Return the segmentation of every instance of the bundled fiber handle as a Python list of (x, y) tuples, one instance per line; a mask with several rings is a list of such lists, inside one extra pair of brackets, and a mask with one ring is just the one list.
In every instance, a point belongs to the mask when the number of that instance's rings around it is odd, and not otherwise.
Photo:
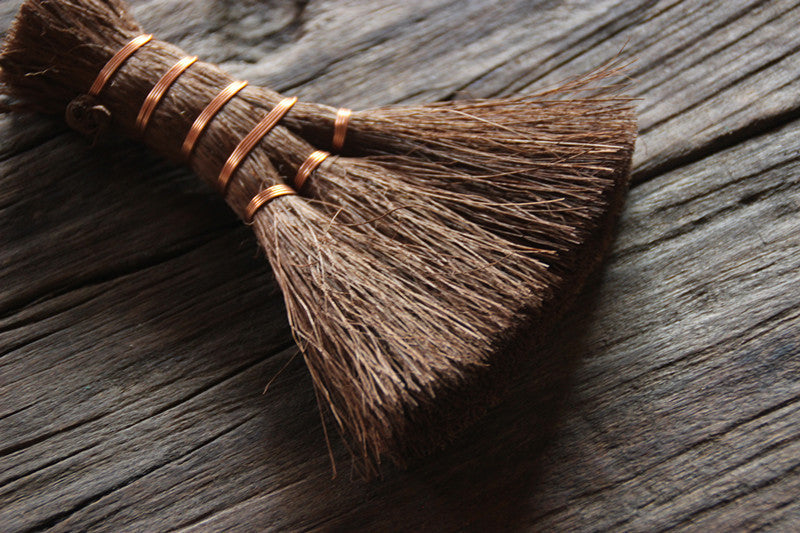
[(64, 115), (71, 127), (94, 138), (113, 128), (141, 141), (168, 158), (185, 163), (220, 194), (257, 235), (282, 290), (292, 330), (312, 376), (319, 399), (327, 407), (362, 471), (370, 476), (384, 455), (399, 462), (443, 444), (497, 400), (501, 386), (522, 351), (520, 338), (537, 339), (555, 321), (602, 255), (626, 191), (636, 130), (630, 99), (620, 93), (619, 68), (607, 67), (552, 91), (529, 96), (353, 111), (304, 102), (232, 78), (216, 67), (144, 32), (119, 0), (27, 0), (22, 6), (0, 56), (2, 90), (18, 104)]

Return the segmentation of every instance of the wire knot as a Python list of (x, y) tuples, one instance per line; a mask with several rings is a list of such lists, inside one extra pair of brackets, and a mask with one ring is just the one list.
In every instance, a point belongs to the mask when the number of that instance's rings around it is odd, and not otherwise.
[(65, 118), (68, 125), (73, 129), (86, 136), (91, 138), (95, 141), (108, 130), (111, 124), (112, 116), (110, 111), (93, 96), (86, 94), (78, 96), (69, 103), (66, 109)]

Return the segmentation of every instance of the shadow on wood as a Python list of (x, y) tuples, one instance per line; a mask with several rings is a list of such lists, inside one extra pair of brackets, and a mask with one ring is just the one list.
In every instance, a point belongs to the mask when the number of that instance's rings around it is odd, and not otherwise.
[[(545, 345), (528, 347), (529, 358), (520, 368), (505, 400), (464, 433), (450, 446), (427, 457), (415, 460), (405, 472), (392, 467), (384, 468), (384, 477), (378, 482), (338, 487), (337, 506), (326, 510), (330, 514), (324, 525), (338, 531), (350, 531), (371, 528), (390, 530), (402, 524), (402, 530), (425, 531), (459, 530), (480, 531), (512, 530), (523, 525), (530, 511), (526, 504), (536, 492), (541, 468), (540, 458), (557, 426), (564, 398), (569, 392), (572, 374), (585, 350), (583, 332), (591, 319), (596, 293), (591, 290), (584, 293), (566, 321), (553, 332)], [(293, 494), (282, 500), (281, 505), (301, 517), (330, 494)], [(337, 519), (335, 508), (348, 509)], [(231, 525), (224, 521), (205, 524), (214, 526)], [(258, 513), (257, 508), (249, 508), (245, 514)], [(264, 524), (256, 518), (250, 525)], [(302, 523), (302, 527), (319, 525)]]

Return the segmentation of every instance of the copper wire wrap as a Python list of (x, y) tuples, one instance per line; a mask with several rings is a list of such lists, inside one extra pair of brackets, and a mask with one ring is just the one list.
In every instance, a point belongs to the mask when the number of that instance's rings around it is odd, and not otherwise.
[(228, 185), (233, 175), (241, 163), (264, 136), (268, 134), (297, 101), (297, 97), (292, 97), (281, 100), (250, 132), (239, 144), (230, 156), (224, 165), (220, 173), (218, 180), (218, 190), (221, 195), (226, 196)]
[(195, 56), (186, 56), (180, 60), (163, 75), (150, 92), (145, 99), (137, 117), (136, 124), (136, 131), (140, 136), (144, 134), (154, 111), (169, 88), (186, 69), (187, 69), (199, 59)]
[(182, 157), (187, 163), (191, 157), (192, 153), (197, 142), (207, 126), (220, 110), (240, 91), (249, 83), (245, 81), (234, 81), (222, 90), (207, 106), (196, 119), (192, 125), (186, 137), (182, 146), (181, 153)]
[(126, 60), (144, 45), (152, 40), (153, 35), (147, 34), (142, 34), (130, 41), (111, 58), (101, 70), (88, 92), (89, 96), (98, 97), (108, 82)]
[(248, 205), (246, 211), (246, 221), (249, 225), (252, 223), (256, 213), (263, 207), (277, 197), (291, 195), (296, 195), (296, 192), (290, 187), (284, 184), (276, 184), (266, 189), (255, 196)]
[(333, 151), (337, 152), (341, 150), (345, 143), (347, 131), (352, 113), (351, 109), (344, 108), (340, 108), (337, 112), (334, 128), (334, 133), (332, 143), (332, 147)]
[(315, 151), (309, 156), (299, 168), (294, 181), (294, 186), (295, 190), (300, 191), (309, 177), (325, 159), (331, 155), (330, 153), (323, 151)]

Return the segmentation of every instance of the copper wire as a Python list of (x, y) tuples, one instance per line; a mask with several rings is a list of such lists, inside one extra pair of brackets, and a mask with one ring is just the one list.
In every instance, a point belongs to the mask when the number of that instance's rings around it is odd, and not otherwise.
[(200, 137), (209, 123), (222, 108), (240, 91), (249, 83), (245, 81), (234, 81), (222, 90), (207, 106), (196, 119), (192, 125), (188, 133), (182, 146), (181, 153), (183, 159), (188, 162), (191, 156), (197, 141)]
[(197, 61), (197, 56), (186, 56), (180, 60), (163, 75), (150, 92), (145, 99), (137, 117), (136, 124), (136, 131), (139, 135), (143, 135), (156, 108), (167, 91), (170, 87), (184, 71)]
[(263, 207), (273, 200), (281, 196), (296, 195), (296, 192), (290, 187), (284, 184), (276, 184), (262, 191), (253, 198), (247, 207), (246, 212), (246, 221), (248, 224), (252, 223), (256, 213)]
[(334, 133), (332, 143), (332, 149), (336, 152), (340, 151), (344, 146), (348, 127), (352, 111), (346, 108), (340, 108), (337, 112), (334, 128)]
[(280, 102), (244, 137), (225, 163), (220, 173), (218, 180), (218, 189), (221, 195), (225, 196), (230, 181), (234, 173), (241, 163), (264, 136), (268, 134), (297, 101), (297, 97), (285, 98)]
[(309, 177), (324, 160), (332, 154), (324, 151), (315, 151), (309, 156), (299, 168), (294, 181), (294, 187), (297, 191), (301, 190), (303, 186)]
[(130, 41), (109, 60), (101, 70), (88, 92), (89, 95), (97, 97), (102, 91), (111, 78), (128, 58), (145, 44), (152, 40), (153, 35), (147, 34), (142, 34)]

